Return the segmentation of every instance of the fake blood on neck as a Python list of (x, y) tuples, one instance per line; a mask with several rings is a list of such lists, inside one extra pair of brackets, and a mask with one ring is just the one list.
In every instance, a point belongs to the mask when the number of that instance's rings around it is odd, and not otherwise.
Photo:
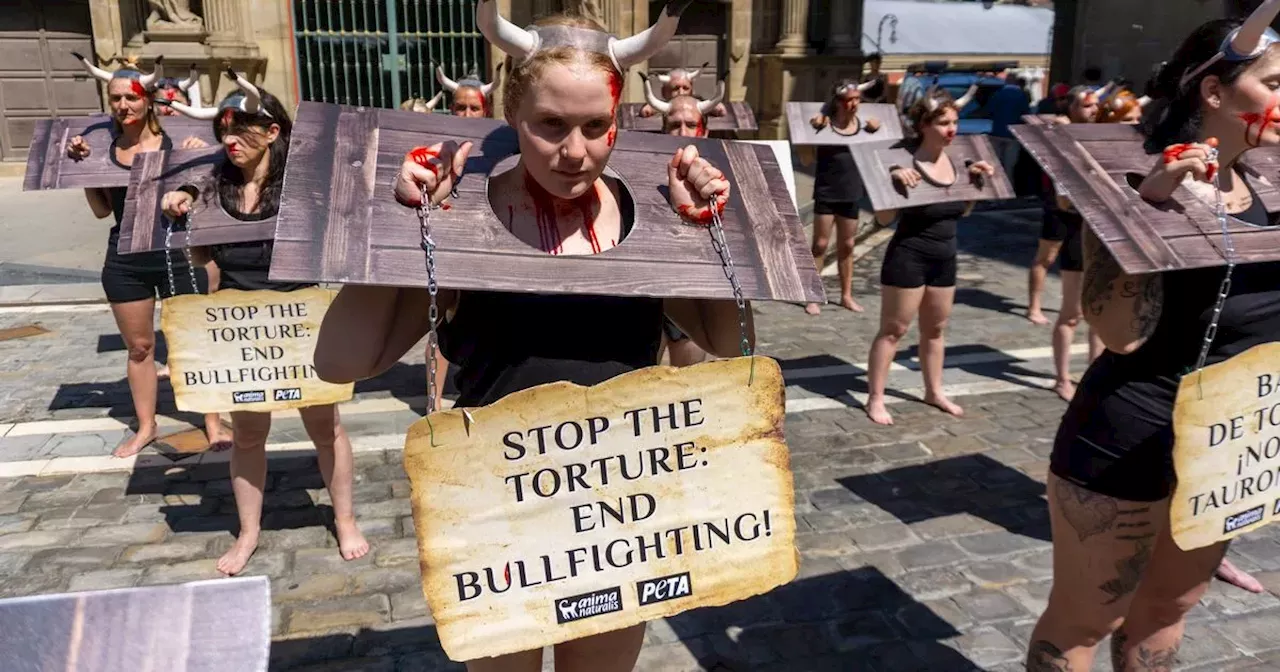
[(593, 254), (598, 254), (602, 249), (596, 234), (595, 222), (601, 203), (598, 184), (594, 184), (588, 192), (576, 198), (567, 200), (556, 197), (551, 194), (526, 172), (524, 176), (524, 184), (532, 203), (542, 249), (550, 254), (557, 255), (563, 252), (563, 241), (558, 222), (563, 218), (573, 216), (575, 209), (582, 219), (583, 232), (589, 243)]

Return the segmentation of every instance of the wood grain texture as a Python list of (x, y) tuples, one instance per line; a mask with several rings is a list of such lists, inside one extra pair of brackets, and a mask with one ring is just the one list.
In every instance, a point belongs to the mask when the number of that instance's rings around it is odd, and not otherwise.
[[(999, 200), (1015, 198), (1013, 188), (986, 135), (957, 136), (945, 153), (951, 160), (957, 175), (955, 183), (949, 186), (939, 186), (926, 181), (909, 190), (902, 191), (890, 178), (890, 167), (895, 166), (911, 167), (913, 163), (911, 146), (907, 140), (889, 146), (866, 144), (852, 147), (851, 151), (875, 211), (893, 210), (930, 204), (963, 201)], [(986, 161), (995, 168), (995, 174), (978, 181), (971, 178), (965, 166), (966, 161)]]
[[(23, 191), (78, 188), (123, 187), (129, 184), (129, 169), (118, 165), (109, 158), (115, 134), (111, 117), (103, 115), (85, 117), (44, 119), (36, 122), (26, 168)], [(179, 117), (161, 117), (161, 125), (177, 147), (188, 136), (198, 137), (211, 145), (216, 145), (211, 122)], [(90, 156), (80, 161), (70, 159), (65, 152), (67, 142), (78, 135), (83, 136), (90, 146)]]
[(416, 210), (397, 204), (390, 187), (408, 150), (449, 140), (475, 143), (450, 208), (431, 212), (431, 234), (436, 244), (437, 278), (442, 288), (654, 297), (727, 298), (733, 297), (707, 229), (681, 222), (666, 200), (667, 165), (677, 149), (692, 143), (735, 184), (724, 218), (726, 239), (746, 298), (802, 302), (822, 299), (822, 286), (809, 258), (798, 216), (770, 147), (703, 139), (695, 140), (646, 133), (620, 132), (606, 173), (620, 181), (635, 205), (635, 222), (629, 236), (613, 249), (594, 256), (551, 256), (514, 237), (493, 213), (487, 194), (488, 175), (519, 149), (514, 129), (501, 122), (399, 111), (366, 109), (305, 102), (300, 107), (291, 146), (270, 277), (274, 280), (424, 287), (427, 279)]
[(190, 583), (181, 585), (38, 596), (0, 600), (0, 670), (57, 670), (61, 672), (118, 672), (140, 670), (163, 670), (167, 672), (255, 672), (267, 670), (271, 624), (270, 586), (266, 577), (252, 577)]
[[(745, 102), (727, 102), (723, 103), (728, 114), (721, 116), (710, 116), (706, 117), (708, 131), (758, 131), (758, 122), (750, 105)], [(662, 132), (662, 117), (659, 113), (649, 117), (640, 116), (640, 110), (645, 107), (645, 103), (621, 103), (618, 110), (618, 128), (624, 130), (650, 132)]]
[(121, 255), (164, 249), (168, 219), (161, 210), (163, 195), (185, 185), (195, 186), (200, 192), (189, 215), (174, 223), (169, 247), (176, 248), (268, 240), (274, 236), (275, 218), (258, 221), (243, 221), (229, 215), (221, 205), (216, 191), (214, 174), (226, 157), (220, 146), (203, 149), (145, 153), (135, 159), (121, 223), (121, 232), (117, 250)]
[(881, 124), (881, 128), (875, 132), (863, 131), (853, 135), (842, 135), (833, 131), (828, 127), (819, 130), (813, 128), (810, 120), (821, 111), (824, 104), (815, 102), (787, 102), (786, 109), (791, 144), (796, 145), (856, 145), (868, 143), (889, 143), (905, 138), (900, 116), (895, 105), (866, 103), (860, 105), (858, 109), (858, 117), (864, 122), (869, 119), (877, 119)]
[[(1116, 124), (1063, 124), (1041, 116), (1024, 117), (1025, 124), (1011, 127), (1014, 134), (1055, 183), (1060, 193), (1069, 199), (1128, 274), (1225, 265), (1221, 230), (1211, 205), (1184, 186), (1177, 188), (1169, 202), (1157, 205), (1144, 201), (1134, 188), (1149, 172), (1160, 156), (1146, 154), (1143, 138), (1134, 126)], [(1262, 148), (1247, 152), (1240, 164), (1243, 173), (1270, 213), (1280, 210), (1280, 153), (1274, 148)], [(1233, 222), (1230, 226), (1238, 263), (1248, 263), (1280, 260), (1280, 229), (1263, 229)]]

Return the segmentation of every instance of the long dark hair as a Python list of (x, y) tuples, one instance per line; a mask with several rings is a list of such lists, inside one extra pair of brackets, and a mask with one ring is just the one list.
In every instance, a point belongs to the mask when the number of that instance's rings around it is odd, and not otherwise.
[(1241, 25), (1239, 21), (1220, 19), (1207, 22), (1199, 27), (1188, 36), (1169, 61), (1165, 63), (1155, 78), (1150, 95), (1154, 99), (1147, 106), (1139, 127), (1147, 139), (1147, 152), (1157, 152), (1172, 144), (1195, 141), (1202, 124), (1203, 112), (1199, 86), (1205, 77), (1215, 75), (1226, 85), (1233, 84), (1254, 61), (1232, 61), (1221, 59), (1198, 74), (1184, 86), (1180, 83), (1184, 74), (1208, 61), (1218, 53), (1223, 42), (1232, 31)]
[[(278, 210), (292, 127), (292, 122), (282, 103), (272, 94), (258, 86), (262, 107), (271, 117), (242, 112), (236, 107), (228, 107), (213, 121), (215, 137), (220, 141), (227, 130), (238, 135), (247, 133), (251, 137), (255, 134), (265, 134), (273, 123), (279, 126), (279, 136), (269, 146), (269, 167), (266, 181), (259, 196), (258, 213), (266, 217), (274, 216)], [(223, 161), (217, 174), (217, 192), (223, 206), (238, 206), (244, 184), (244, 177), (239, 168), (229, 161)], [(224, 120), (229, 113), (231, 123), (224, 129)], [(227, 97), (242, 95), (237, 91)]]

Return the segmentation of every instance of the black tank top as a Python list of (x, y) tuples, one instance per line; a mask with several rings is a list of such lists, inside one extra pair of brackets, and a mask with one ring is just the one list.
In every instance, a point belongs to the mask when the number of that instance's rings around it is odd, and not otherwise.
[(957, 254), (957, 222), (969, 207), (965, 201), (933, 204), (902, 209), (892, 243), (931, 258), (950, 258)]
[[(312, 283), (286, 283), (269, 281), (268, 277), (273, 251), (273, 240), (265, 240), (219, 245), (212, 247), (211, 256), (220, 271), (219, 289), (270, 290), (286, 292), (314, 286)], [(237, 220), (249, 222), (265, 220), (276, 215), (275, 210), (249, 214), (242, 213), (223, 198), (219, 189), (217, 195), (225, 212)]]
[(817, 157), (814, 188), (814, 200), (826, 203), (856, 203), (862, 198), (863, 190), (861, 179), (851, 152), (847, 146), (839, 145), (823, 145), (816, 148)]

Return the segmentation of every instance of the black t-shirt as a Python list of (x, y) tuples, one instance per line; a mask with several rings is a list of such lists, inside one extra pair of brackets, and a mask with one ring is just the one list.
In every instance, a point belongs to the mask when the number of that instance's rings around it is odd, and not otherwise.
[(914, 251), (923, 257), (934, 259), (948, 259), (957, 255), (957, 223), (959, 218), (963, 216), (968, 207), (967, 202), (950, 202), (931, 204), (903, 209), (891, 244)]
[(856, 203), (863, 197), (863, 185), (852, 154), (847, 146), (839, 145), (820, 145), (815, 148), (817, 156), (814, 189), (814, 201), (828, 203)]
[[(273, 282), (268, 279), (273, 250), (274, 240), (264, 240), (212, 246), (211, 257), (218, 267), (220, 276), (218, 289), (267, 290), (287, 292), (314, 286), (312, 283), (295, 283)], [(237, 220), (249, 222), (265, 220), (275, 216), (278, 209), (249, 214), (243, 213), (221, 196), (220, 190), (217, 195), (225, 212)], [(216, 189), (217, 179), (211, 188)]]
[[(185, 255), (179, 249), (167, 253), (163, 250), (124, 255), (117, 252), (128, 187), (112, 187), (105, 189), (111, 205), (114, 223), (109, 232), (103, 267), (121, 268), (138, 271), (153, 272), (167, 271), (166, 255), (171, 257), (175, 273), (187, 273), (187, 264)], [(128, 171), (132, 168), (120, 162), (116, 155), (114, 140), (108, 151), (108, 158), (111, 163), (122, 170)], [(162, 134), (160, 151), (172, 150), (173, 144), (169, 136)]]
[[(1225, 266), (1162, 272), (1163, 299), (1160, 317), (1154, 331), (1142, 346), (1128, 356), (1106, 351), (1090, 366), (1064, 422), (1073, 434), (1105, 435), (1110, 444), (1126, 449), (1145, 441), (1151, 432), (1166, 431), (1172, 422), (1172, 413), (1181, 377), (1194, 369), (1226, 270)], [(1221, 362), (1260, 344), (1280, 341), (1280, 261), (1238, 265), (1233, 273), (1231, 290), (1222, 310), (1217, 334), (1209, 350), (1207, 365)], [(1234, 218), (1256, 226), (1276, 226), (1279, 218), (1268, 215), (1255, 193), (1252, 207)]]

